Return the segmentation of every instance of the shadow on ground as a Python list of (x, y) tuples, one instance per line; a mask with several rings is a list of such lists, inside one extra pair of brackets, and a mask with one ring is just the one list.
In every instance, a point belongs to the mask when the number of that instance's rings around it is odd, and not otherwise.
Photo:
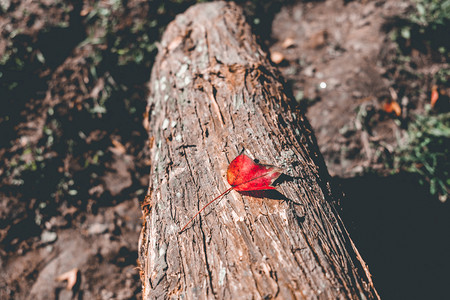
[(346, 195), (341, 204), (341, 215), (355, 243), (369, 267), (373, 277), (375, 285), (382, 299), (442, 299), (448, 292), (448, 271), (450, 267), (450, 239), (448, 232), (450, 225), (450, 203), (442, 203), (428, 194), (427, 188), (419, 185), (413, 177), (404, 174), (382, 178), (371, 175), (346, 179), (334, 178)]

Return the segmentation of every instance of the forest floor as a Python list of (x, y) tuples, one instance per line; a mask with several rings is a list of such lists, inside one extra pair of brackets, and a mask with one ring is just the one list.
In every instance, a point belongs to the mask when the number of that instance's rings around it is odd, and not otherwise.
[[(147, 86), (158, 39), (164, 26), (192, 3), (162, 5), (163, 1), (128, 1), (124, 7), (120, 1), (2, 1), (0, 55), (0, 299), (132, 299), (141, 298), (137, 252), (141, 221), (140, 202), (145, 196), (149, 180), (148, 136), (144, 127)], [(306, 112), (335, 185), (346, 195), (338, 205), (342, 218), (373, 275), (374, 283), (383, 299), (424, 299), (445, 295), (450, 267), (449, 252), (450, 207), (438, 193), (431, 195), (429, 185), (419, 185), (417, 177), (388, 168), (399, 145), (407, 138), (408, 126), (417, 114), (426, 114), (433, 90), (439, 89), (440, 98), (433, 108), (435, 115), (448, 113), (448, 60), (431, 45), (411, 42), (407, 35), (405, 18), (413, 8), (412, 3), (389, 0), (365, 1), (327, 0), (284, 4), (274, 11), (268, 20), (253, 18), (255, 24), (273, 21), (270, 36), (261, 37), (274, 63), (278, 66), (298, 105)]]

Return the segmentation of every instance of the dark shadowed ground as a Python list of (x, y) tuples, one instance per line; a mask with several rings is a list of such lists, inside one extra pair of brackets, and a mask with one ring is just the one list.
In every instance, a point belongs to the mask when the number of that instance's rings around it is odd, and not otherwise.
[[(135, 299), (140, 297), (139, 270), (137, 266), (137, 251), (141, 220), (140, 202), (144, 197), (149, 179), (148, 138), (144, 124), (148, 81), (159, 35), (175, 14), (186, 9), (191, 1), (127, 1), (2, 1), (0, 19), (0, 166), (0, 299)], [(415, 113), (423, 113), (438, 73), (449, 65), (433, 47), (411, 42), (402, 46), (408, 49), (409, 64), (399, 63), (398, 47), (392, 38), (392, 31), (413, 8), (410, 2), (389, 0), (365, 1), (326, 0), (298, 2), (268, 1), (275, 4), (269, 14), (249, 18), (285, 79), (301, 109), (306, 110), (336, 188), (347, 196), (340, 200), (338, 209), (360, 252), (368, 264), (376, 286), (383, 299), (442, 299), (447, 294), (450, 244), (450, 207), (429, 194), (429, 187), (419, 185), (417, 177), (402, 173), (391, 175), (385, 170), (386, 160), (404, 137), (406, 125)], [(384, 103), (395, 97), (403, 109), (399, 116), (385, 111)], [(66, 291), (67, 282), (55, 280), (66, 272), (76, 277), (74, 288)], [(442, 106), (445, 93), (449, 94), (448, 86), (440, 85)]]

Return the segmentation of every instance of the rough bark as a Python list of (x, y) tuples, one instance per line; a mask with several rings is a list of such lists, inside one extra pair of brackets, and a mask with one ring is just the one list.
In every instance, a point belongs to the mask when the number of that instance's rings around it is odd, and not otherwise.
[[(171, 23), (164, 34), (152, 73), (149, 103), (149, 126), (151, 149), (151, 176), (148, 196), (143, 204), (144, 220), (139, 249), (144, 299), (173, 298), (196, 299), (271, 299), (369, 299), (378, 298), (368, 270), (331, 203), (332, 197), (328, 182), (329, 177), (318, 152), (316, 143), (302, 112), (293, 110), (292, 103), (278, 75), (257, 43), (240, 9), (232, 3), (216, 2), (194, 6)], [(227, 165), (244, 149), (260, 162), (284, 168), (287, 178), (277, 186), (278, 193), (264, 193), (245, 195), (233, 191), (209, 207), (183, 232), (178, 231), (202, 206), (229, 187), (226, 178)]]

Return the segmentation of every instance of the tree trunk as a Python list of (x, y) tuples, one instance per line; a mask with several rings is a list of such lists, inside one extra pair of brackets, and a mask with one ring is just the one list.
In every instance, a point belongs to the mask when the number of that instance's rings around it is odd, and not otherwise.
[[(234, 3), (215, 2), (194, 6), (171, 23), (164, 34), (152, 73), (149, 104), (149, 126), (151, 150), (151, 172), (149, 192), (143, 204), (144, 220), (139, 249), (144, 299), (174, 298), (193, 299), (318, 299), (371, 299), (378, 298), (368, 270), (331, 203), (332, 199), (328, 181), (329, 177), (309, 126), (302, 112), (295, 111), (292, 98), (287, 93), (278, 74), (258, 45), (240, 9)], [(232, 191), (204, 210), (184, 232), (178, 231), (204, 205), (229, 187), (226, 178), (227, 165), (245, 148), (247, 154), (263, 163), (284, 168), (285, 180), (278, 185), (275, 193), (244, 194)]]

